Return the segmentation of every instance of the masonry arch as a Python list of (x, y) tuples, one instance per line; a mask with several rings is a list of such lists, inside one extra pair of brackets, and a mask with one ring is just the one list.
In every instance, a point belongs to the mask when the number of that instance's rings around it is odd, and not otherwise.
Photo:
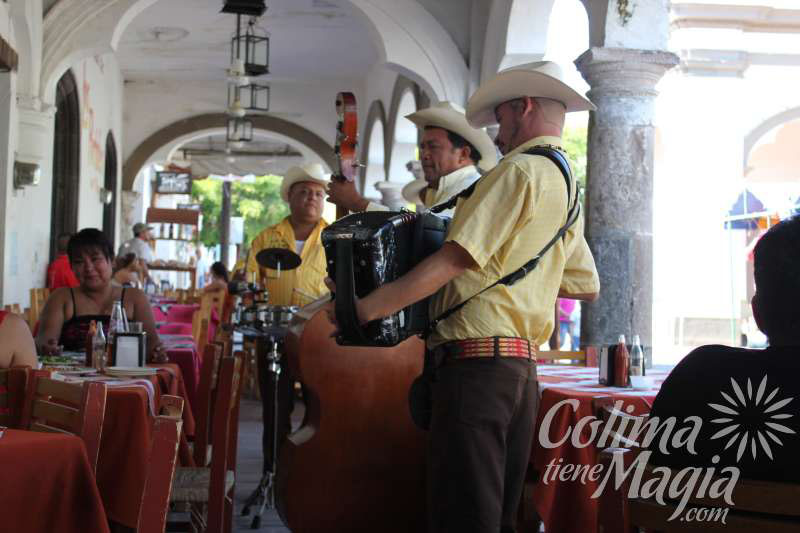
[(102, 230), (116, 250), (115, 244), (116, 234), (116, 217), (118, 198), (117, 190), (118, 176), (118, 163), (116, 143), (112, 132), (109, 132), (106, 139), (105, 154), (104, 185), (104, 189), (111, 192), (111, 201), (103, 206), (103, 223)]
[[(181, 120), (164, 127), (151, 135), (135, 148), (124, 164), (122, 190), (132, 190), (136, 178), (141, 169), (159, 153), (163, 153), (165, 148), (175, 147), (193, 137), (201, 136), (212, 131), (223, 130), (228, 116), (222, 113), (201, 115)], [(273, 133), (277, 136), (317, 156), (329, 169), (334, 167), (334, 159), (333, 148), (319, 136), (303, 127), (283, 119), (270, 116), (252, 116), (254, 130)]]
[[(437, 100), (451, 100), (463, 104), (466, 100), (467, 66), (456, 45), (445, 29), (415, 0), (401, 0), (379, 5), (369, 0), (349, 0), (359, 15), (363, 16), (371, 32), (371, 37), (382, 61), (395, 71), (416, 81)], [(127, 27), (136, 16), (159, 0), (60, 0), (45, 14), (43, 56), (41, 78), (41, 98), (49, 102), (59, 76), (74, 62), (93, 56), (113, 52)]]
[(78, 203), (80, 187), (80, 139), (81, 135), (80, 114), (80, 106), (77, 83), (71, 71), (67, 71), (58, 82), (55, 93), (55, 103), (56, 107), (54, 133), (53, 178), (51, 213), (50, 255), (52, 260), (56, 254), (58, 236), (63, 233), (75, 233), (78, 228)]
[(362, 168), (358, 185), (362, 194), (371, 196), (375, 193), (371, 188), (375, 183), (386, 179), (386, 155), (389, 151), (386, 133), (386, 115), (384, 107), (380, 100), (375, 100), (371, 104), (366, 118), (360, 160), (366, 166)]
[(754, 128), (744, 137), (743, 150), (743, 173), (746, 171), (751, 154), (756, 144), (762, 137), (775, 128), (781, 125), (795, 120), (800, 119), (800, 106), (787, 109), (771, 116), (763, 121)]

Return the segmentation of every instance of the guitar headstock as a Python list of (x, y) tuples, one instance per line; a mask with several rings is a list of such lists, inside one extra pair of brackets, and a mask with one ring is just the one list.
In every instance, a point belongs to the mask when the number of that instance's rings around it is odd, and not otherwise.
[(339, 176), (343, 177), (350, 181), (354, 181), (358, 165), (356, 150), (358, 142), (357, 137), (357, 129), (358, 125), (356, 99), (351, 92), (342, 92), (337, 94), (336, 107), (338, 117), (335, 150), (339, 167), (335, 173)]

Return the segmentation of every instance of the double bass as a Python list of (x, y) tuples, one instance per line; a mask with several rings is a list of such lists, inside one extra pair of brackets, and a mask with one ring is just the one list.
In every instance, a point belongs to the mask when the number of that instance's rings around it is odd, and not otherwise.
[[(319, 302), (305, 307), (294, 318), (285, 342), (288, 366), (295, 379), (303, 383), (306, 411), (303, 425), (282, 444), (277, 469), (277, 507), (282, 520), (295, 533), (418, 533), (426, 531), (425, 457), (427, 436), (412, 423), (408, 405), (408, 389), (422, 368), (424, 347), (422, 339), (414, 336), (391, 348), (371, 348), (339, 346), (331, 336), (335, 328)], [(355, 155), (356, 135), (355, 100), (350, 93), (337, 96), (340, 123), (336, 128), (340, 171), (356, 173)]]

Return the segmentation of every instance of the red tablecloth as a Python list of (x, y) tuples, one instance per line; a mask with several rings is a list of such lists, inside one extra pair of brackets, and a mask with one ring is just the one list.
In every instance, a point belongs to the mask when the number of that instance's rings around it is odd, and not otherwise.
[(192, 336), (192, 324), (179, 322), (177, 323), (165, 322), (157, 325), (157, 328), (159, 335), (165, 334), (170, 335), (185, 335)]
[(201, 307), (197, 304), (174, 304), (169, 306), (167, 315), (164, 321), (169, 322), (179, 322), (191, 324), (194, 312)]
[[(109, 387), (97, 472), (97, 484), (109, 518), (128, 527), (135, 527), (142, 491), (144, 486), (153, 421), (147, 389), (141, 386)], [(152, 376), (147, 379), (154, 384), (154, 405), (158, 405), (161, 394), (171, 394), (186, 397), (180, 369), (174, 364), (153, 365), (159, 368), (157, 376)], [(195, 423), (192, 411), (185, 405), (183, 416), (183, 429), (186, 434), (193, 435)]]
[(660, 384), (666, 376), (667, 372), (649, 371), (655, 382), (654, 389), (641, 391), (601, 386), (598, 382), (598, 369), (589, 367), (571, 367), (555, 365), (538, 365), (540, 399), (531, 458), (531, 463), (541, 477), (534, 490), (534, 502), (547, 532), (562, 532), (591, 533), (596, 531), (598, 504), (591, 496), (598, 484), (590, 479), (571, 481), (544, 479), (548, 464), (559, 465), (597, 465), (598, 450), (591, 438), (591, 428), (587, 423), (581, 431), (579, 443), (591, 443), (584, 447), (575, 447), (569, 438), (563, 444), (550, 448), (542, 445), (539, 434), (544, 418), (555, 405), (564, 400), (577, 399), (579, 404), (575, 410), (569, 405), (563, 405), (553, 412), (549, 428), (549, 440), (554, 443), (559, 442), (581, 419), (593, 416), (592, 399), (601, 396), (609, 396), (634, 407), (632, 414), (643, 414), (649, 411)]
[(186, 391), (186, 396), (191, 406), (196, 405), (197, 388), (199, 384), (200, 377), (201, 359), (197, 351), (191, 336), (174, 335), (164, 335), (160, 337), (166, 348), (167, 356), (170, 362), (180, 367)]
[(83, 441), (73, 436), (14, 430), (6, 430), (0, 441), (0, 531), (34, 533), (109, 532), (106, 514), (88, 461)]

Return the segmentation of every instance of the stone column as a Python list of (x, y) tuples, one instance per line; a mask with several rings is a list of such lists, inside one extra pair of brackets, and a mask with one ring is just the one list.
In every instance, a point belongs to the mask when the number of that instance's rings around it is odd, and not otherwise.
[(590, 48), (574, 62), (591, 88), (587, 96), (597, 105), (597, 111), (591, 114), (589, 123), (586, 210), (586, 236), (594, 257), (600, 277), (601, 289), (599, 300), (583, 307), (581, 339), (583, 345), (615, 344), (619, 334), (625, 334), (630, 343), (631, 335), (638, 334), (644, 346), (649, 347), (652, 341), (653, 267), (653, 249), (652, 245), (654, 130), (652, 123), (657, 83), (667, 71), (678, 63), (678, 57), (669, 52), (618, 48)]

